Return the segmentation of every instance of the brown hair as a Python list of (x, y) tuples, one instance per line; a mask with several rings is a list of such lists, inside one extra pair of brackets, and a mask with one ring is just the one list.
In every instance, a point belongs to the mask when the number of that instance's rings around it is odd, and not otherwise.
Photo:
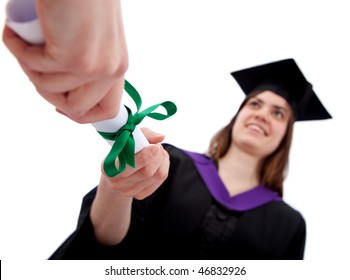
[[(260, 184), (264, 184), (269, 188), (277, 192), (282, 198), (283, 194), (283, 182), (285, 177), (289, 159), (289, 153), (292, 139), (294, 118), (292, 113), (289, 121), (286, 132), (278, 148), (271, 154), (262, 161), (258, 173)], [(236, 114), (227, 125), (217, 132), (210, 141), (208, 152), (209, 156), (215, 160), (218, 160), (226, 154), (232, 142), (232, 130), (238, 115), (241, 110), (251, 98), (259, 94), (261, 91), (249, 94), (241, 104)]]

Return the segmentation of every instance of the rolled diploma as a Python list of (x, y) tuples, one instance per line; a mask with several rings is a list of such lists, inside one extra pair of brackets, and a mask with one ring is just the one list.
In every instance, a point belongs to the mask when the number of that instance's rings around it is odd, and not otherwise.
[(44, 38), (43, 34), (41, 30), (39, 19), (37, 17), (35, 5), (35, 0), (10, 0), (6, 6), (6, 10), (7, 18), (6, 25), (10, 27), (14, 31), (22, 38), (28, 42), (32, 44), (44, 44)]
[[(126, 124), (128, 117), (128, 113), (126, 109), (123, 105), (121, 105), (119, 111), (118, 115), (114, 118), (98, 122), (92, 123), (96, 130), (102, 132), (112, 132), (112, 133), (116, 132), (125, 124)], [(135, 142), (135, 153), (136, 153), (141, 150), (149, 144), (148, 140), (146, 138), (138, 126), (136, 126), (133, 135)], [(113, 141), (106, 140), (112, 145), (113, 145)]]
[[(35, 10), (35, 0), (11, 0), (7, 3), (6, 10), (7, 18), (6, 25), (19, 35), (23, 39), (32, 44), (44, 44), (45, 40), (41, 28), (40, 23)], [(121, 104), (118, 115), (114, 118), (92, 123), (96, 130), (102, 132), (117, 132), (126, 122), (128, 117), (128, 113), (125, 107)], [(135, 154), (150, 143), (149, 142), (137, 126), (133, 132), (133, 136), (135, 141)], [(113, 145), (114, 142), (107, 140), (109, 144)]]

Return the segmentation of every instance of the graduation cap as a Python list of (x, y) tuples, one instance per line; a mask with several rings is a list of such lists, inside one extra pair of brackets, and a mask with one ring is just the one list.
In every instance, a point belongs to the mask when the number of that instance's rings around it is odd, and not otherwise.
[(246, 95), (256, 91), (270, 90), (286, 99), (292, 107), (296, 121), (316, 120), (329, 119), (331, 116), (324, 107), (314, 92), (311, 84), (306, 79), (297, 65), (294, 59), (287, 59), (236, 71), (231, 73)]

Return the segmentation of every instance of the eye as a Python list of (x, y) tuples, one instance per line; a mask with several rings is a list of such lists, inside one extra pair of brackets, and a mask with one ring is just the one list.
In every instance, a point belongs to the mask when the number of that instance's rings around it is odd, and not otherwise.
[(284, 113), (280, 110), (275, 110), (273, 113), (274, 116), (278, 119), (279, 119), (283, 120), (285, 117)]
[(252, 100), (248, 102), (248, 106), (252, 108), (259, 108), (260, 104), (259, 102), (255, 100)]

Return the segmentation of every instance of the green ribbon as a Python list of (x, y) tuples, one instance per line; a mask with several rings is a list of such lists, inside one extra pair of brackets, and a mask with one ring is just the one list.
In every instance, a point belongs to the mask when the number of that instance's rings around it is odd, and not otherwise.
[[(103, 167), (106, 174), (110, 177), (114, 177), (124, 171), (127, 165), (135, 168), (135, 141), (132, 134), (136, 126), (147, 116), (157, 120), (164, 120), (170, 117), (176, 113), (177, 109), (176, 105), (170, 101), (166, 101), (149, 107), (139, 113), (142, 103), (142, 101), (140, 96), (136, 89), (125, 79), (124, 89), (134, 101), (137, 109), (136, 113), (132, 114), (131, 110), (126, 106), (125, 106), (128, 112), (128, 118), (126, 124), (114, 133), (97, 131), (104, 139), (114, 141), (111, 149), (104, 162)], [(165, 114), (154, 112), (158, 107), (163, 107), (167, 113)], [(116, 159), (119, 159), (119, 166), (116, 168)]]

